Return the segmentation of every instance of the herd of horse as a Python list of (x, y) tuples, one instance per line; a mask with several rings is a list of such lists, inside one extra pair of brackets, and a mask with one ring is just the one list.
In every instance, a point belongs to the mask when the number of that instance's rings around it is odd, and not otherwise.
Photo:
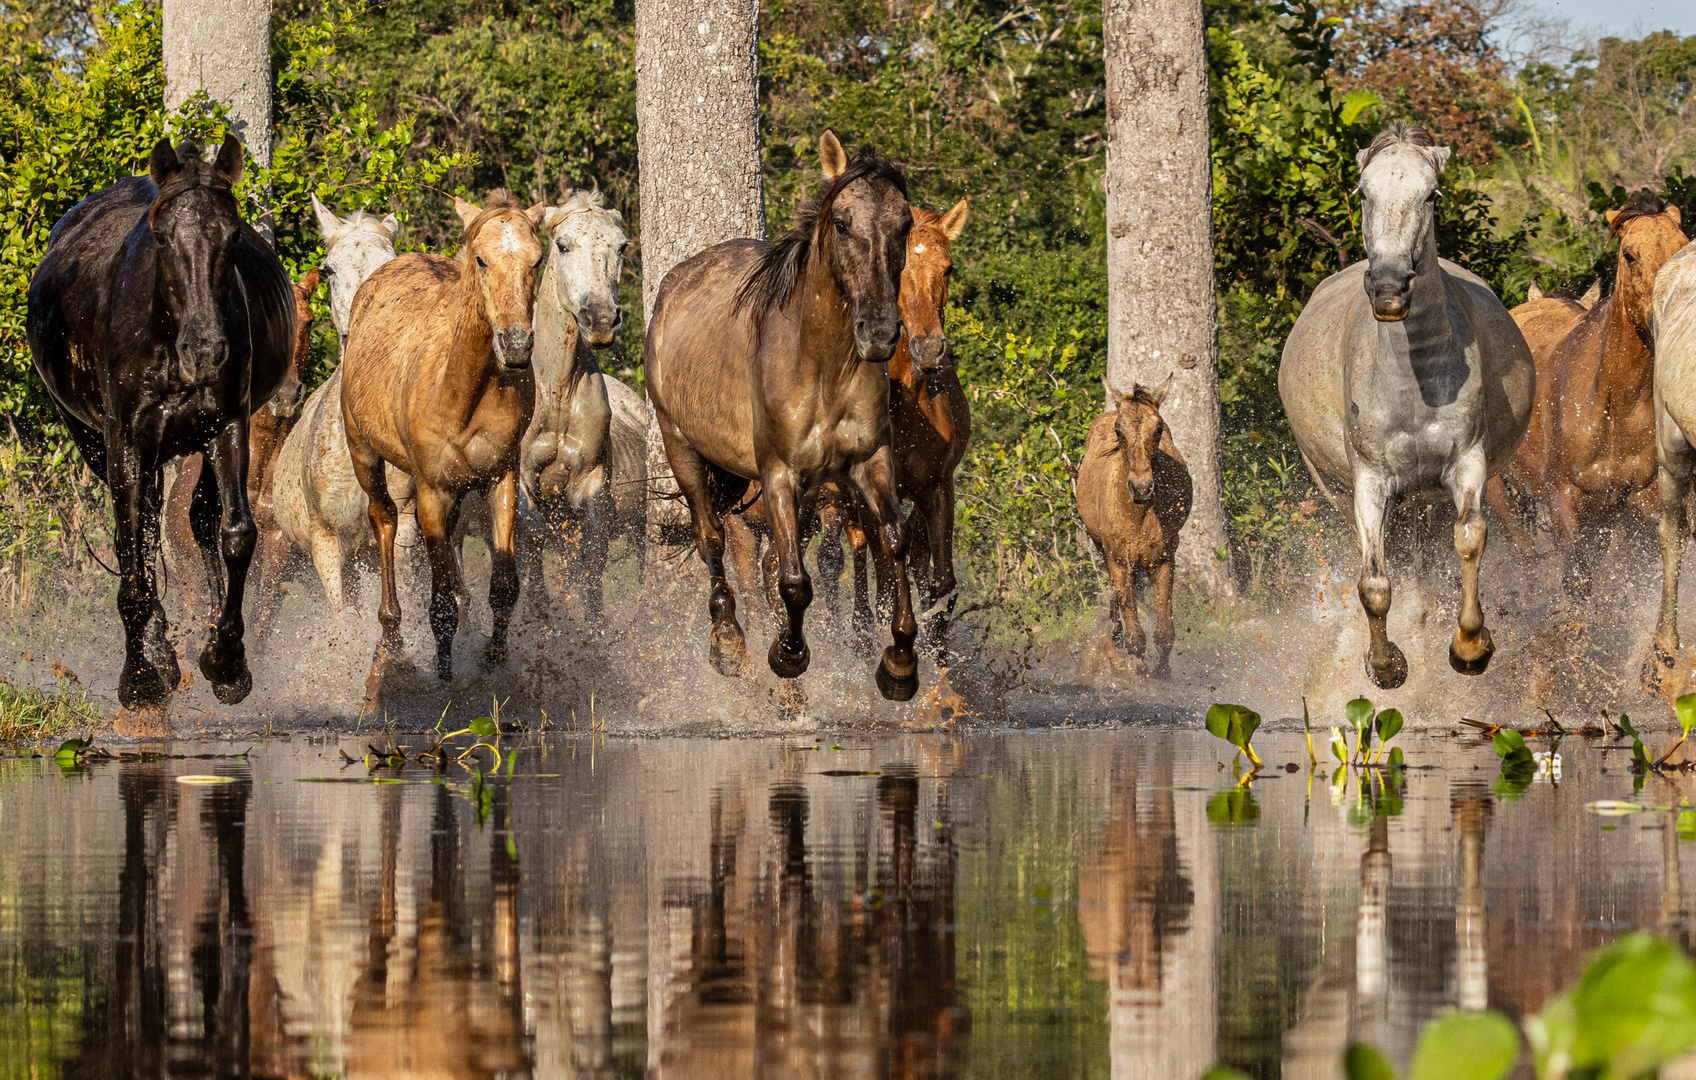
[[(940, 214), (909, 204), (907, 170), (866, 147), (851, 157), (828, 130), (819, 139), (822, 181), (777, 241), (730, 240), (693, 255), (663, 276), (646, 332), (646, 401), (596, 363), (623, 323), (618, 293), (629, 244), (620, 215), (589, 190), (528, 207), (498, 188), (479, 205), (455, 198), (464, 238), (456, 257), (395, 252), (398, 220), (357, 210), (342, 217), (312, 199), (325, 255), (298, 283), (236, 208), (243, 151), (232, 136), (209, 159), (194, 141), (154, 146), (147, 171), (85, 198), (56, 225), (29, 291), (28, 337), (35, 365), (86, 461), (113, 489), (125, 653), (118, 698), (129, 709), (160, 703), (181, 679), (153, 571), (161, 544), (170, 549), (188, 606), (216, 612), (198, 665), (221, 702), (240, 702), (251, 689), (242, 609), (251, 558), (262, 559), (253, 617), (268, 624), (291, 568), (309, 559), (332, 610), (345, 606), (348, 561), (375, 556), (381, 579), (379, 659), (401, 647), (397, 549), (425, 549), (438, 677), (452, 679), (454, 636), (467, 619), (462, 540), (476, 534), (490, 551), (488, 667), (505, 662), (510, 619), (523, 590), (547, 607), (543, 552), (555, 551), (579, 583), (584, 613), (598, 619), (610, 541), (622, 535), (639, 562), (648, 537), (650, 425), (657, 429), (710, 581), (708, 659), (723, 675), (742, 675), (750, 663), (733, 587), (761, 589), (779, 624), (766, 661), (779, 677), (797, 678), (811, 662), (804, 621), (814, 590), (803, 555), (816, 535), (823, 590), (834, 608), (850, 542), (855, 626), (865, 643), (873, 620), (867, 560), (892, 633), (874, 674), (886, 699), (913, 697), (921, 646), (944, 662), (958, 585), (953, 565), (954, 475), (970, 436), (970, 412), (943, 333), (953, 242), (967, 225), (967, 200)], [(1403, 683), (1409, 662), (1386, 632), (1392, 597), (1385, 537), (1396, 505), (1452, 500), (1463, 593), (1449, 659), (1456, 672), (1482, 674), (1495, 651), (1478, 593), (1488, 505), (1521, 547), (1548, 523), (1576, 589), (1587, 588), (1595, 544), (1629, 514), (1658, 515), (1666, 590), (1644, 680), (1654, 686), (1677, 658), (1676, 592), (1696, 434), (1696, 262), (1674, 209), (1643, 193), (1607, 218), (1620, 243), (1617, 282), (1608, 297), (1534, 298), (1510, 313), (1482, 279), (1438, 256), (1433, 209), (1449, 154), (1419, 128), (1397, 121), (1358, 154), (1364, 258), (1320, 283), (1285, 346), (1278, 387), (1297, 443), (1317, 487), (1358, 532), (1368, 675), (1382, 688)], [(1173, 381), (1107, 390), (1107, 409), (1091, 428), (1074, 485), (1081, 519), (1109, 573), (1112, 636), (1124, 652), (1146, 655), (1137, 588), (1150, 586), (1156, 676), (1169, 670), (1177, 540), (1195, 497), (1185, 459), (1160, 413)], [(324, 281), (341, 363), (302, 401), (313, 293)]]

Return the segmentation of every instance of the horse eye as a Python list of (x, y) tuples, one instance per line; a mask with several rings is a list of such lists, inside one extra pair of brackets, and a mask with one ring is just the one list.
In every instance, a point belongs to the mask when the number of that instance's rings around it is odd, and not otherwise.
[(562, 237), (555, 240), (555, 245), (562, 254), (569, 252), (571, 249), (571, 245), (568, 239)]
[(482, 255), (475, 256), (476, 265), (480, 268), (486, 269), (488, 264)]
[(840, 235), (847, 236), (850, 230), (848, 222), (842, 218), (834, 218), (833, 222), (836, 232)]

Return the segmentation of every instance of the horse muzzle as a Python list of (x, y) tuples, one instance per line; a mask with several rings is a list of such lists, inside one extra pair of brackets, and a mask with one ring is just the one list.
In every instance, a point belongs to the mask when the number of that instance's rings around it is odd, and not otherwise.
[(534, 338), (534, 332), (529, 327), (510, 327), (497, 332), (494, 337), (493, 350), (496, 358), (502, 367), (509, 370), (522, 370), (530, 367)]
[(1128, 493), (1132, 503), (1136, 505), (1149, 505), (1152, 501), (1154, 483), (1152, 478), (1145, 482), (1127, 482)]
[(854, 326), (854, 337), (857, 351), (861, 360), (870, 363), (886, 363), (894, 354), (899, 343), (903, 327), (898, 315), (893, 318), (861, 318), (856, 320)]
[(938, 372), (944, 367), (947, 354), (945, 336), (940, 333), (918, 336), (909, 335), (909, 352), (914, 365), (920, 371), (928, 374)]
[(591, 300), (584, 308), (582, 324), (587, 342), (594, 348), (602, 348), (614, 343), (623, 321), (622, 309), (615, 303), (602, 300)]
[(1402, 274), (1394, 272), (1376, 273), (1369, 271), (1364, 285), (1376, 320), (1382, 322), (1398, 322), (1406, 319), (1409, 314), (1412, 273)]

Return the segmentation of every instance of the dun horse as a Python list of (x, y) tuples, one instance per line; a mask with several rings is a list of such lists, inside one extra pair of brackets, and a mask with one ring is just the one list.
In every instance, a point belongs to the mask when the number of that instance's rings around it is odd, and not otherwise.
[(400, 618), (395, 576), (396, 507), (388, 488), (384, 466), (392, 464), (414, 477), (418, 521), (433, 575), (429, 618), (435, 639), (438, 678), (452, 679), (452, 641), (462, 619), (460, 566), (451, 542), (462, 497), (473, 488), (482, 490), (489, 505), (493, 536), (489, 601), (494, 620), (485, 663), (504, 663), (508, 623), (518, 592), (515, 541), (520, 443), (534, 409), (535, 387), (530, 365), (534, 336), (532, 321), (537, 271), (544, 253), (536, 232), (540, 208), (527, 214), (511, 195), (497, 189), (482, 209), (457, 197), (454, 205), (466, 228), (463, 248), (457, 260), (417, 253), (400, 257), (375, 272), (356, 295), (343, 367), (342, 412), (356, 478), (370, 500), (369, 515), (381, 558), (383, 595), (379, 613), (385, 647), (398, 649)]
[(1492, 509), (1524, 535), (1533, 505), (1546, 504), (1559, 551), (1566, 560), (1567, 586), (1578, 593), (1589, 589), (1592, 555), (1606, 546), (1606, 536), (1581, 536), (1581, 530), (1611, 530), (1628, 506), (1644, 520), (1653, 518), (1655, 503), (1652, 487), (1656, 474), (1653, 384), (1654, 353), (1650, 314), (1656, 273), (1687, 241), (1679, 226), (1679, 211), (1646, 192), (1634, 196), (1622, 210), (1607, 212), (1610, 229), (1620, 240), (1616, 284), (1609, 296), (1581, 314), (1564, 335), (1553, 336), (1560, 323), (1546, 319), (1541, 326), (1529, 318), (1551, 302), (1538, 300), (1515, 310), (1536, 362), (1538, 392), (1526, 442), (1503, 472), (1504, 489), (1492, 484)]
[(1480, 504), (1486, 480), (1505, 465), (1524, 436), (1536, 382), (1530, 351), (1506, 309), (1481, 279), (1437, 255), (1433, 208), (1450, 150), (1434, 146), (1424, 130), (1397, 121), (1358, 154), (1366, 258), (1321, 282), (1292, 329), (1282, 356), (1278, 386), (1293, 432), (1317, 487), (1355, 526), (1363, 560), (1358, 591), (1371, 628), (1366, 670), (1379, 687), (1394, 688), (1406, 681), (1407, 660), (1385, 631), (1393, 594), (1385, 552), (1385, 527), (1397, 500), (1406, 497), (1448, 494), (1457, 512), (1453, 544), (1462, 561), (1463, 597), (1449, 658), (1456, 672), (1482, 674), (1494, 650), (1478, 595), (1478, 573), (1488, 534)]
[[(290, 547), (277, 522), (274, 503), (275, 464), (282, 444), (294, 427), (301, 411), (302, 371), (309, 352), (312, 323), (310, 299), (321, 277), (316, 267), (293, 285), (296, 326), (295, 348), (287, 374), (272, 398), (249, 419), (249, 466), (246, 485), (250, 507), (257, 529), (261, 579), (252, 620), (262, 635), (280, 599), (282, 576), (291, 556)], [(222, 572), (215, 560), (202, 560), (206, 551), (195, 542), (191, 518), (192, 500), (205, 457), (197, 453), (182, 460), (165, 505), (164, 540), (176, 569), (185, 609), (197, 615), (212, 607)], [(206, 574), (196, 574), (190, 563), (200, 563)]]
[(1654, 394), (1656, 409), (1657, 473), (1660, 514), (1659, 539), (1663, 570), (1663, 591), (1651, 655), (1644, 665), (1644, 682), (1652, 690), (1660, 689), (1663, 672), (1676, 664), (1680, 646), (1677, 619), (1677, 596), (1687, 519), (1687, 499), (1696, 460), (1696, 346), (1696, 243), (1689, 244), (1668, 260), (1657, 275), (1652, 294), (1654, 339)]
[(150, 155), (148, 176), (127, 178), (79, 203), (57, 223), (29, 289), (27, 331), (34, 364), (88, 465), (113, 489), (120, 579), (118, 605), (127, 644), (118, 697), (128, 709), (158, 703), (174, 688), (180, 675), (150, 567), (158, 545), (162, 466), (177, 456), (209, 450), (212, 469), (202, 469), (194, 495), (195, 536), (204, 549), (217, 548), (223, 563), (221, 610), (199, 663), (220, 702), (244, 700), (253, 683), (245, 658), (242, 602), (256, 535), (246, 489), (252, 404), (269, 400), (285, 379), (295, 342), (294, 307), (287, 273), (263, 239), (241, 218), (232, 189), (244, 169), (241, 144), (227, 134), (215, 160), (206, 162), (197, 143), (158, 141)]
[[(341, 413), (342, 370), (340, 366), (309, 396), (278, 457), (273, 497), (278, 526), (295, 549), (310, 556), (332, 611), (340, 611), (346, 603), (342, 574), (348, 559), (371, 545), (367, 498), (354, 475)], [(399, 224), (392, 215), (382, 218), (357, 210), (342, 218), (313, 199), (313, 206), (326, 251), (321, 266), (328, 281), (332, 321), (345, 351), (354, 295), (370, 275), (395, 257), (393, 243)], [(388, 472), (390, 491), (404, 502), (410, 499), (410, 478), (392, 467)]]
[(893, 475), (886, 369), (902, 334), (898, 300), (911, 222), (904, 172), (866, 148), (850, 162), (833, 133), (819, 139), (826, 181), (799, 213), (795, 227), (774, 245), (740, 239), (717, 245), (675, 266), (661, 283), (647, 335), (645, 355), (649, 392), (672, 471), (690, 508), (695, 542), (711, 579), (711, 660), (722, 674), (740, 674), (747, 654), (724, 569), (723, 511), (739, 499), (750, 480), (759, 479), (778, 558), (778, 589), (788, 617), (767, 654), (770, 668), (783, 679), (800, 676), (811, 662), (802, 623), (813, 589), (802, 560), (803, 528), (811, 522), (820, 484), (830, 480), (849, 483), (864, 501), (884, 552), (897, 565), (892, 642), (876, 671), (879, 689), (888, 699), (907, 700), (917, 691), (914, 620), (904, 564), (908, 538)]
[(1173, 381), (1171, 377), (1154, 391), (1137, 384), (1128, 396), (1107, 388), (1108, 410), (1092, 424), (1075, 485), (1081, 520), (1106, 563), (1111, 583), (1110, 617), (1115, 645), (1138, 658), (1146, 652), (1146, 638), (1136, 611), (1137, 577), (1147, 575), (1154, 602), (1154, 643), (1158, 659), (1151, 672), (1158, 677), (1170, 674), (1169, 657), (1175, 638), (1171, 598), (1179, 534), (1194, 501), (1191, 476), (1159, 411)]

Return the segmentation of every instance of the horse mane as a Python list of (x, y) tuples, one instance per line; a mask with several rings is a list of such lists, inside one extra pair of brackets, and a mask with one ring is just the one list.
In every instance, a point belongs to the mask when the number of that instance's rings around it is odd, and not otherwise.
[(174, 149), (180, 165), (158, 189), (147, 213), (150, 225), (154, 215), (163, 203), (194, 188), (203, 186), (232, 196), (231, 209), (236, 210), (231, 187), (228, 181), (217, 173), (213, 163), (204, 159), (202, 148), (191, 136), (180, 141)]
[(322, 238), (326, 255), (340, 241), (358, 232), (365, 232), (386, 237), (392, 242), (393, 236), (377, 215), (364, 210), (355, 210), (344, 216), (340, 225), (326, 233)]
[(1435, 145), (1433, 138), (1424, 127), (1399, 119), (1392, 122), (1375, 136), (1372, 142), (1366, 149), (1364, 157), (1358, 165), (1362, 172), (1380, 152), (1394, 146), (1431, 147)]
[(1140, 383), (1134, 385), (1132, 393), (1124, 399), (1136, 404), (1146, 405), (1158, 412), (1161, 403), (1155, 399), (1151, 390)]
[(617, 210), (606, 206), (604, 193), (597, 189), (576, 189), (561, 203), (550, 208), (546, 221), (549, 229), (567, 217), (582, 213), (599, 212), (607, 214), (619, 222), (624, 222), (621, 213)]
[(1647, 189), (1641, 189), (1630, 196), (1625, 205), (1619, 210), (1610, 226), (1610, 233), (1615, 236), (1621, 236), (1625, 226), (1638, 218), (1657, 216), (1665, 212), (1667, 208), (1665, 201)]
[(799, 209), (793, 226), (766, 251), (733, 299), (735, 309), (748, 311), (757, 324), (763, 323), (772, 310), (786, 308), (799, 283), (800, 275), (816, 239), (820, 221), (826, 218), (837, 197), (851, 184), (862, 179), (884, 180), (896, 187), (904, 199), (908, 196), (906, 174), (892, 162), (878, 154), (871, 145), (861, 147), (842, 173), (824, 183)]

